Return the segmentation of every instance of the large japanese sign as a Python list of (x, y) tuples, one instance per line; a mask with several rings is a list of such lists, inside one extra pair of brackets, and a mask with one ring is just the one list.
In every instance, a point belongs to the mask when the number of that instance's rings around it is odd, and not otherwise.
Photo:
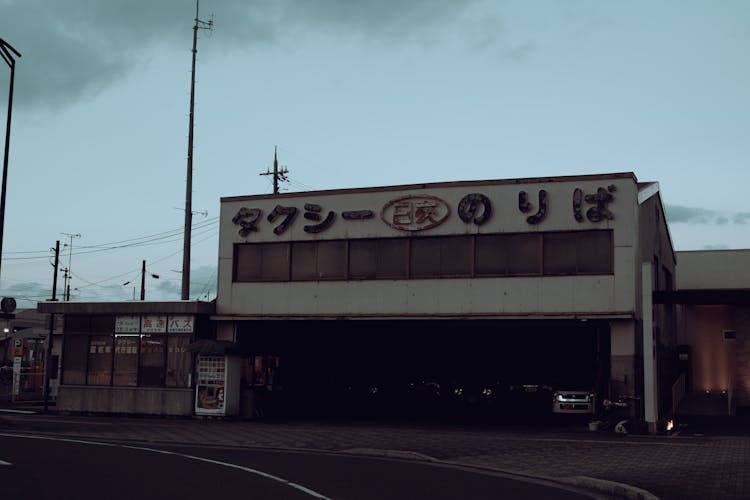
[(581, 181), (570, 180), (518, 183), (513, 182), (440, 184), (402, 191), (385, 189), (342, 195), (324, 193), (306, 197), (302, 194), (278, 199), (254, 197), (228, 205), (223, 217), (233, 225), (235, 234), (244, 239), (270, 241), (293, 233), (293, 239), (304, 239), (304, 235), (323, 235), (327, 238), (369, 237), (396, 233), (407, 234), (421, 232), (433, 234), (465, 233), (474, 230), (497, 232), (510, 231), (591, 229), (615, 220), (618, 187), (635, 186), (634, 178), (624, 174), (613, 174), (602, 176), (580, 176)]

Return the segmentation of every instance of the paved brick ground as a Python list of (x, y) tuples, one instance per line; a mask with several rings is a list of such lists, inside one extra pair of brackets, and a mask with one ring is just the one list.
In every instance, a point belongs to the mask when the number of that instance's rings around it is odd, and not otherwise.
[(426, 460), (433, 459), (561, 480), (581, 476), (627, 484), (646, 490), (663, 499), (735, 499), (750, 498), (750, 428), (744, 435), (724, 436), (624, 436), (588, 431), (584, 426), (546, 429), (504, 426), (430, 425), (371, 423), (259, 422), (38, 415), (0, 414), (0, 431), (45, 433), (92, 440), (129, 440), (149, 443), (194, 444), (319, 450), (393, 455)]

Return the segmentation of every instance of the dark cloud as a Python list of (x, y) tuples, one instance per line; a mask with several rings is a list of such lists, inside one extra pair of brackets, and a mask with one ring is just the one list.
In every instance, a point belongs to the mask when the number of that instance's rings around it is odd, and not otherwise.
[(730, 222), (734, 224), (747, 224), (750, 220), (750, 213), (744, 212), (728, 214), (705, 208), (689, 207), (677, 205), (666, 205), (665, 208), (668, 223), (702, 224), (728, 225)]
[(712, 223), (718, 214), (714, 211), (702, 208), (688, 207), (676, 205), (666, 205), (665, 208), (667, 219), (671, 223), (705, 224)]
[[(191, 270), (190, 283), (190, 298), (196, 300), (201, 300), (214, 299), (216, 296), (217, 274), (217, 268), (210, 266), (202, 266)], [(178, 300), (181, 295), (181, 281), (177, 280), (165, 280), (158, 283), (155, 287), (155, 293), (159, 300)], [(157, 297), (150, 297), (149, 298), (156, 299)]]
[(33, 282), (31, 283), (14, 284), (2, 288), (2, 296), (12, 297), (16, 300), (18, 308), (36, 308), (37, 302), (47, 300), (51, 298), (51, 286)]
[[(5, 0), (0, 3), (0, 35), (23, 55), (17, 64), (15, 100), (20, 105), (39, 105), (59, 107), (93, 95), (127, 75), (145, 61), (161, 44), (183, 47), (188, 62), (195, 7), (193, 0), (70, 0), (59, 2), (44, 0)], [(358, 36), (390, 42), (418, 39), (425, 32), (451, 21), (472, 1), (455, 2), (451, 0), (380, 0), (376, 2), (349, 0), (202, 0), (200, 17), (207, 20), (213, 12), (216, 21), (213, 48), (245, 48), (259, 42), (275, 43), (297, 30), (304, 29), (332, 36)]]

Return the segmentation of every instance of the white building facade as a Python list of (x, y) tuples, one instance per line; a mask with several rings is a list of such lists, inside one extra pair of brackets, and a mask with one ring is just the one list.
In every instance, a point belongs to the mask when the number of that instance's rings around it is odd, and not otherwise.
[(582, 388), (595, 392), (598, 399), (628, 397), (651, 428), (670, 412), (668, 390), (674, 379), (670, 368), (658, 375), (673, 356), (676, 336), (670, 304), (653, 306), (652, 291), (672, 289), (675, 260), (657, 183), (639, 183), (632, 172), (600, 175), (443, 183), (222, 198), (216, 315), (218, 338), (239, 343), (249, 352), (248, 385), (274, 392), (268, 377), (275, 377), (291, 411), (336, 401), (335, 388), (390, 372), (388, 383), (400, 378), (445, 380), (478, 377), (568, 390)]

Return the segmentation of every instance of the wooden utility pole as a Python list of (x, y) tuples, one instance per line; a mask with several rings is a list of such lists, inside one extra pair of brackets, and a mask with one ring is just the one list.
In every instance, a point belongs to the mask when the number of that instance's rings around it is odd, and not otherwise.
[(267, 171), (264, 173), (258, 174), (264, 176), (269, 175), (273, 175), (273, 194), (279, 194), (279, 181), (288, 181), (286, 175), (289, 171), (285, 168), (279, 169), (278, 165), (277, 154), (277, 148), (275, 145), (274, 154), (273, 171)]
[(203, 21), (199, 19), (199, 0), (196, 0), (196, 12), (193, 30), (192, 62), (190, 96), (189, 127), (187, 162), (186, 189), (183, 256), (181, 300), (189, 300), (190, 270), (191, 233), (192, 221), (192, 182), (194, 130), (195, 77), (196, 69), (196, 62), (198, 31), (200, 29), (212, 29), (213, 20)]
[[(51, 363), (55, 324), (55, 314), (51, 312), (50, 317), (49, 331), (47, 340), (45, 360), (44, 381), (43, 393), (44, 399), (44, 412), (48, 412), (49, 396), (49, 387), (52, 369), (55, 368)], [(52, 296), (51, 301), (57, 301), (56, 296), (58, 273), (60, 242), (61, 241), (57, 240), (55, 250)]]

